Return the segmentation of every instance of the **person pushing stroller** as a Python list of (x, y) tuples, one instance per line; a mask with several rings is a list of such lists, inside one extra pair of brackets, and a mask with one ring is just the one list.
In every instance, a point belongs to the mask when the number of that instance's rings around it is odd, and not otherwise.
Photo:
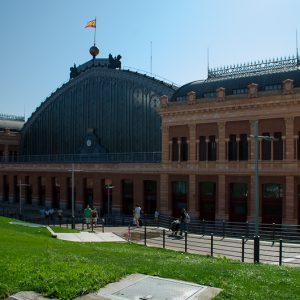
[(180, 228), (180, 221), (177, 219), (173, 221), (170, 225), (170, 230), (172, 231), (171, 235), (173, 236), (177, 236), (177, 234)]

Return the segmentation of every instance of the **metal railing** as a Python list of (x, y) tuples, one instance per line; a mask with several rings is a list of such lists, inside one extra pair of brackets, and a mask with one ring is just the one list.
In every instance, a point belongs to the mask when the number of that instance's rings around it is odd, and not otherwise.
[(183, 252), (204, 255), (214, 257), (224, 257), (250, 263), (266, 263), (279, 265), (300, 266), (300, 244), (284, 242), (282, 239), (275, 241), (264, 241), (257, 237), (246, 238), (243, 236), (239, 238), (223, 237), (212, 233), (203, 235), (195, 234), (185, 231), (183, 235), (173, 234), (169, 230), (161, 228), (149, 227), (137, 228), (129, 227), (128, 240), (134, 242), (148, 246), (152, 246), (166, 249), (170, 249)]
[(9, 156), (0, 156), (0, 163), (62, 163), (71, 163), (75, 162), (80, 163), (161, 163), (161, 152), (129, 152), (127, 153), (110, 153), (88, 154), (65, 154), (37, 155), (31, 155)]

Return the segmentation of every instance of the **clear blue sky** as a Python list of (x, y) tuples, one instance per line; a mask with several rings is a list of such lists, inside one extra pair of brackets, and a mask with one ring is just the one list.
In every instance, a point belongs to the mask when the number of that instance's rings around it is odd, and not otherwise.
[(241, 0), (93, 0), (0, 0), (0, 113), (19, 115), (29, 116), (51, 92), (69, 79), (69, 69), (74, 63), (78, 65), (90, 60), (89, 49), (93, 42), (93, 29), (83, 29), (87, 22), (97, 16), (97, 45), (100, 49), (100, 57), (107, 58), (109, 53), (122, 55), (122, 65), (144, 70), (150, 72), (150, 44), (152, 40), (152, 72), (180, 85), (199, 79), (205, 79), (207, 75), (207, 49), (209, 48), (211, 67), (221, 66), (295, 54), (296, 50), (296, 29), (298, 29), (300, 39), (300, 24), (299, 20), (300, 0), (255, 0), (251, 1)]

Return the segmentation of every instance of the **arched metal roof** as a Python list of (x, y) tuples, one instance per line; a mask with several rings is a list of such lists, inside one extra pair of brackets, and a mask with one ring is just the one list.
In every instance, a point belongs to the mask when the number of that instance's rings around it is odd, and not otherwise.
[(162, 94), (172, 97), (175, 87), (151, 77), (135, 72), (118, 69), (111, 69), (100, 65), (96, 66), (90, 66), (84, 69), (74, 78), (59, 88), (53, 93), (38, 107), (25, 124), (22, 130), (22, 152), (27, 155), (40, 154), (75, 154), (84, 152), (85, 141), (92, 135), (99, 145), (95, 149), (111, 153), (130, 152), (149, 152), (161, 150), (160, 131), (160, 119), (157, 109), (160, 105), (159, 98)]

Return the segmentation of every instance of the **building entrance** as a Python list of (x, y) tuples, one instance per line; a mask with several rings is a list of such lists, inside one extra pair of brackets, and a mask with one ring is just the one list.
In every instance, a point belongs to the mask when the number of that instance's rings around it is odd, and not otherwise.
[(214, 221), (215, 219), (216, 193), (216, 183), (214, 182), (199, 182), (199, 207), (200, 211), (199, 214), (200, 220)]
[(185, 208), (186, 210), (187, 206), (187, 182), (183, 181), (175, 181), (173, 182), (172, 183), (172, 192), (173, 216), (177, 218), (179, 218), (181, 214), (182, 209)]
[(230, 183), (230, 199), (229, 220), (232, 222), (243, 222), (247, 221), (247, 205), (248, 191), (248, 187), (246, 183)]
[(270, 223), (281, 224), (282, 222), (282, 210), (283, 190), (283, 186), (280, 184), (269, 183), (267, 184), (263, 184), (262, 189), (262, 223), (263, 223), (272, 224)]

